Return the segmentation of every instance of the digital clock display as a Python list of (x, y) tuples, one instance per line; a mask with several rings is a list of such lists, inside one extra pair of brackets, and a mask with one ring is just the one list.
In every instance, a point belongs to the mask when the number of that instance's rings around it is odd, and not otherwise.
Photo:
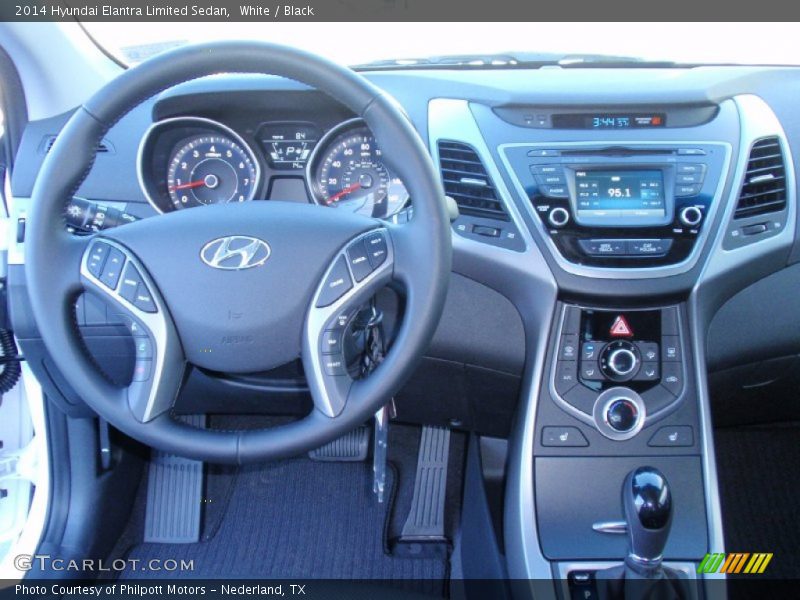
[(617, 171), (595, 170), (575, 170), (576, 206), (579, 217), (600, 218), (635, 218), (648, 219), (664, 217), (666, 213), (663, 172), (659, 170), (639, 170)]
[(664, 127), (666, 123), (666, 116), (661, 113), (642, 114), (614, 113), (575, 113), (571, 114), (557, 114), (552, 117), (553, 127), (565, 129), (623, 129)]

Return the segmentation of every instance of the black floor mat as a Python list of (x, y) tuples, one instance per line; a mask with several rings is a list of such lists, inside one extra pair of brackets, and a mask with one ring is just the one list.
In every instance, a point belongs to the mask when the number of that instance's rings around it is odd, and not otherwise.
[(800, 426), (757, 427), (736, 429), (720, 429), (715, 431), (715, 440), (725, 539), (726, 552), (770, 552), (775, 554), (763, 576), (778, 578), (800, 578), (800, 546), (797, 541), (800, 528)]
[[(203, 541), (196, 544), (139, 544), (130, 549), (128, 557), (145, 561), (153, 558), (194, 560), (195, 571), (169, 575), (191, 578), (305, 578), (407, 580), (402, 587), (440, 595), (444, 594), (447, 571), (446, 560), (433, 558), (415, 559), (396, 558), (387, 554), (384, 545), (389, 503), (378, 504), (372, 492), (371, 463), (319, 463), (304, 459), (293, 459), (250, 468), (241, 468), (235, 475), (225, 470), (210, 470), (207, 486), (208, 504), (204, 524)], [(123, 578), (152, 577), (153, 573), (125, 572)], [(394, 473), (391, 469), (389, 478), (394, 489)]]

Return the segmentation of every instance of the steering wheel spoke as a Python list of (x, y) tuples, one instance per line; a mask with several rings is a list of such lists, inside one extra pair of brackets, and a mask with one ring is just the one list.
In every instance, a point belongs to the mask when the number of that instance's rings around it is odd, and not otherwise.
[(359, 308), (392, 279), (395, 255), (389, 229), (379, 228), (360, 235), (353, 239), (334, 257), (312, 299), (306, 319), (303, 348), (303, 361), (312, 397), (316, 408), (325, 415), (332, 418), (340, 414), (344, 408), (352, 383), (360, 365), (348, 365), (348, 354), (346, 345), (347, 333)]
[(124, 317), (134, 339), (136, 361), (132, 381), (125, 391), (129, 409), (139, 422), (146, 423), (170, 409), (177, 395), (182, 381), (185, 361), (174, 325), (154, 283), (140, 262), (129, 250), (119, 243), (103, 238), (94, 238), (87, 245), (81, 262), (80, 275), (83, 288), (92, 291), (104, 298)]

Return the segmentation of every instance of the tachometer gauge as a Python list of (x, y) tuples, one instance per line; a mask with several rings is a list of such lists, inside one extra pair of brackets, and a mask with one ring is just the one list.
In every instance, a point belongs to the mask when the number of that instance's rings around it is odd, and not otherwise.
[(360, 120), (345, 122), (327, 134), (319, 144), (309, 163), (309, 184), (315, 201), (319, 204), (379, 218), (388, 218), (404, 208), (409, 198), (407, 190), (399, 178), (392, 175), (382, 161), (382, 157), (373, 135)]
[(173, 206), (178, 209), (202, 205), (247, 201), (252, 199), (255, 194), (258, 176), (257, 168), (251, 155), (241, 144), (227, 136), (215, 134), (209, 134), (188, 138), (177, 148), (169, 161), (167, 176), (167, 189)]

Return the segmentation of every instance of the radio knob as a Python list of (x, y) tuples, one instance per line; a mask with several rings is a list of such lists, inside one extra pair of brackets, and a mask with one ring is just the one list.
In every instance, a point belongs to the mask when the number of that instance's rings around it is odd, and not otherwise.
[(553, 227), (560, 228), (564, 226), (569, 222), (570, 218), (570, 214), (565, 208), (561, 207), (556, 207), (551, 210), (548, 215), (548, 221)]
[(682, 209), (679, 215), (679, 220), (684, 226), (691, 227), (697, 226), (703, 220), (703, 213), (697, 206), (689, 206)]

